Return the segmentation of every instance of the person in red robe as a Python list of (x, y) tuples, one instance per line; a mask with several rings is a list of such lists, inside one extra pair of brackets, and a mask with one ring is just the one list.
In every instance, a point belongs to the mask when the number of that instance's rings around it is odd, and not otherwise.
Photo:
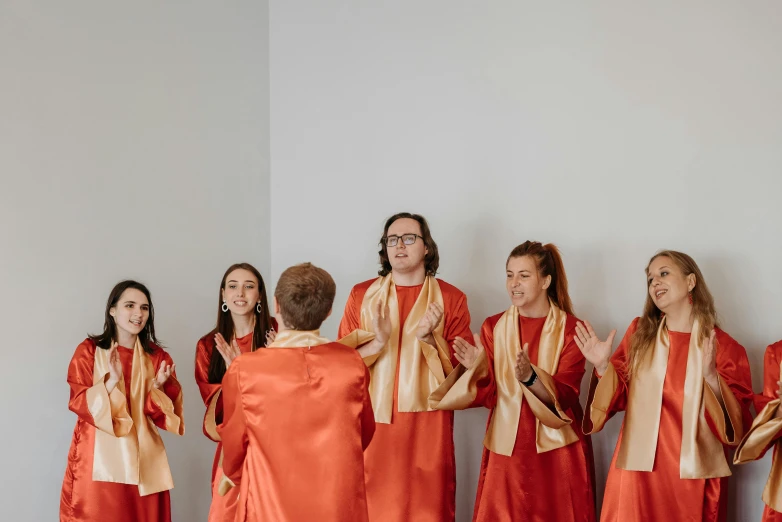
[(133, 281), (122, 281), (115, 286), (106, 303), (104, 333), (86, 339), (77, 347), (69, 366), (67, 379), (70, 387), (69, 409), (78, 416), (68, 456), (68, 461), (61, 492), (60, 522), (135, 522), (141, 520), (152, 522), (171, 522), (169, 491), (174, 484), (158, 428), (183, 436), (182, 389), (175, 375), (175, 366), (170, 356), (157, 344), (154, 325), (154, 311), (149, 291), (143, 284)]
[(576, 343), (595, 368), (588, 399), (589, 413), (584, 422), (585, 433), (597, 432), (614, 413), (625, 410), (625, 417), (608, 475), (600, 520), (604, 522), (648, 522), (677, 520), (723, 522), (727, 519), (729, 451), (738, 444), (750, 423), (752, 395), (750, 370), (745, 349), (718, 327), (714, 302), (700, 269), (690, 256), (676, 251), (662, 251), (653, 257), (646, 269), (648, 292), (643, 315), (633, 321), (615, 353), (611, 355), (614, 330), (605, 342), (600, 340), (589, 323), (577, 325)]
[(238, 489), (223, 496), (217, 493), (223, 475), (220, 463), (222, 455), (222, 443), (215, 427), (222, 421), (223, 410), (222, 393), (222, 380), (227, 369), (238, 355), (256, 350), (274, 338), (276, 322), (270, 317), (264, 280), (258, 270), (249, 263), (238, 263), (229, 267), (224, 274), (220, 287), (216, 327), (198, 341), (196, 349), (195, 378), (206, 407), (203, 424), (203, 433), (217, 444), (211, 475), (212, 497), (208, 521), (220, 521), (232, 518), (236, 505)]
[(362, 346), (359, 351), (370, 370), (370, 389), (377, 427), (374, 442), (365, 454), (367, 496), (370, 522), (453, 522), (455, 518), (455, 457), (453, 439), (453, 411), (434, 411), (428, 404), (428, 397), (445, 379), (457, 363), (451, 346), (458, 336), (472, 343), (469, 312), (465, 295), (455, 287), (434, 277), (439, 265), (439, 254), (425, 219), (419, 215), (400, 212), (386, 221), (380, 243), (380, 277), (356, 285), (350, 293), (339, 329), (339, 335), (344, 336), (355, 330), (375, 333), (373, 341)]
[(363, 454), (372, 439), (375, 425), (368, 388), (369, 373), (356, 349), (357, 342), (334, 343), (320, 336), (318, 329), (331, 312), (336, 286), (328, 272), (306, 263), (286, 269), (280, 277), (273, 297), (279, 333), (266, 349), (243, 355), (232, 362), (223, 379), (223, 423), (217, 427), (223, 442), (223, 471), (229, 486), (239, 491), (235, 518), (225, 519), (246, 522), (305, 522), (368, 522)]
[(771, 470), (762, 497), (765, 504), (761, 522), (782, 522), (782, 464), (779, 459), (780, 446), (782, 442), (782, 409), (779, 404), (782, 400), (782, 382), (780, 382), (780, 364), (782, 364), (782, 340), (767, 347), (764, 357), (764, 380), (763, 393), (755, 396), (755, 407), (758, 414), (748, 432), (740, 443), (735, 455), (734, 464), (741, 464), (762, 458), (770, 448), (774, 447)]
[(528, 241), (513, 249), (506, 263), (506, 288), (512, 304), (508, 310), (488, 318), (483, 324), (479, 341), (474, 345), (460, 338), (456, 338), (455, 351), (460, 364), (429, 400), (439, 409), (461, 409), (478, 406), (490, 407), (473, 522), (532, 522), (548, 520), (562, 522), (595, 522), (594, 466), (590, 439), (581, 430), (583, 415), (579, 400), (580, 384), (585, 371), (585, 360), (574, 340), (577, 320), (573, 315), (564, 266), (558, 250), (554, 245)]

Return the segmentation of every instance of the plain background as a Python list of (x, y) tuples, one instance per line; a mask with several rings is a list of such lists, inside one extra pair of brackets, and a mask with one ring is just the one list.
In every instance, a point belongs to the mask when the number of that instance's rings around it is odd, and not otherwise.
[[(680, 3), (669, 0), (632, 6), (619, 2), (543, 4), (524, 1), (396, 1), (278, 0), (216, 4), (199, 1), (115, 5), (93, 2), (5, 1), (0, 4), (0, 213), (2, 230), (1, 313), (6, 339), (0, 367), (6, 423), (0, 433), (8, 471), (0, 496), (8, 520), (54, 520), (75, 416), (67, 410), (66, 370), (74, 349), (87, 332), (100, 331), (106, 295), (117, 280), (130, 276), (150, 284), (156, 308), (158, 332), (175, 359), (185, 391), (187, 434), (182, 438), (164, 435), (176, 482), (171, 498), (176, 522), (206, 519), (214, 445), (201, 434), (202, 404), (192, 376), (195, 342), (214, 325), (220, 276), (232, 261), (250, 261), (260, 268), (270, 288), (287, 265), (309, 260), (331, 271), (339, 287), (334, 313), (322, 330), (333, 337), (350, 287), (377, 274), (377, 244), (385, 218), (399, 210), (424, 213), (442, 254), (440, 276), (466, 292), (476, 331), (484, 318), (507, 308), (503, 264), (511, 248), (527, 239), (556, 243), (563, 253), (577, 315), (593, 322), (601, 336), (616, 327), (621, 335), (645, 299), (644, 266), (658, 248), (677, 248), (695, 256), (717, 301), (723, 328), (748, 349), (756, 391), (761, 388), (763, 348), (782, 337), (782, 247), (779, 242), (782, 141), (782, 6), (773, 1)], [(456, 413), (459, 522), (471, 519), (486, 412), (477, 410)], [(731, 521), (759, 520), (770, 457), (737, 469), (731, 484)], [(618, 418), (594, 438), (600, 497), (620, 422)]]

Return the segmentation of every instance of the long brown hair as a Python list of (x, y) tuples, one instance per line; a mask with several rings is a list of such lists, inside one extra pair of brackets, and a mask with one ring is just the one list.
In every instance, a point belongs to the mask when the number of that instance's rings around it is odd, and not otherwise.
[(424, 260), (425, 266), (425, 272), (427, 276), (432, 276), (436, 275), (439, 265), (439, 255), (437, 245), (433, 239), (426, 219), (422, 215), (403, 212), (394, 215), (387, 219), (384, 227), (383, 234), (379, 242), (380, 250), (378, 253), (381, 267), (378, 272), (378, 275), (385, 276), (392, 272), (392, 268), (388, 256), (385, 241), (390, 226), (397, 220), (406, 218), (415, 220), (419, 223), (424, 244), (427, 250)]
[[(663, 250), (656, 253), (649, 261), (645, 270), (647, 277), (652, 262), (660, 257), (668, 257), (683, 273), (685, 277), (694, 274), (696, 279), (695, 285), (691, 292), (692, 304), (692, 316), (699, 321), (701, 331), (692, 333), (699, 336), (698, 342), (702, 343), (709, 337), (712, 330), (719, 325), (713, 297), (709, 290), (701, 271), (693, 258), (684, 253), (671, 250)], [(647, 358), (656, 342), (657, 333), (664, 314), (654, 303), (649, 292), (649, 284), (647, 283), (646, 298), (643, 313), (638, 322), (637, 328), (631, 338), (629, 352), (629, 367), (631, 373), (637, 371), (642, 362)]]
[(539, 242), (528, 240), (514, 248), (508, 257), (506, 264), (513, 258), (528, 256), (534, 260), (539, 272), (542, 277), (551, 276), (551, 282), (547, 290), (548, 297), (562, 310), (569, 314), (574, 316), (572, 304), (568, 291), (568, 285), (567, 278), (560, 252), (556, 246), (550, 243), (545, 245)]
[[(256, 278), (258, 282), (259, 298), (261, 302), (261, 313), (254, 307), (255, 322), (252, 347), (253, 351), (265, 345), (265, 338), (267, 333), (272, 327), (264, 281), (259, 271), (249, 263), (238, 263), (230, 266), (223, 276), (218, 294), (218, 303), (216, 327), (207, 335), (211, 338), (219, 332), (229, 344), (235, 333), (235, 329), (231, 313), (222, 311), (223, 300), (222, 293), (225, 287), (227, 278), (232, 271), (239, 269), (243, 269), (252, 273)], [(213, 348), (210, 359), (208, 374), (208, 381), (214, 384), (221, 383), (226, 370), (225, 361), (217, 349)]]
[(154, 309), (150, 292), (144, 284), (131, 280), (125, 280), (116, 284), (112, 290), (107, 300), (105, 311), (104, 328), (102, 333), (89, 335), (89, 338), (99, 347), (103, 349), (110, 349), (112, 342), (117, 340), (116, 336), (117, 330), (115, 319), (110, 314), (111, 308), (115, 307), (124, 291), (128, 289), (135, 289), (140, 291), (146, 296), (149, 306), (149, 315), (146, 324), (142, 330), (138, 335), (138, 339), (142, 347), (146, 353), (152, 353), (154, 350), (152, 343), (158, 346), (162, 346), (160, 342), (156, 337), (154, 323)]

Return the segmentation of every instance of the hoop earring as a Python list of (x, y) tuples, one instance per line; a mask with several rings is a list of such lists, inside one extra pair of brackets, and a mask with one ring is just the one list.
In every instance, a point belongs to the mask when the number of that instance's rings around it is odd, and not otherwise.
[(257, 313), (260, 314), (262, 311), (262, 307), (260, 302), (258, 302), (256, 308)]
[(228, 310), (228, 306), (226, 302), (224, 300), (223, 303), (221, 307), (221, 309), (223, 312), (227, 312)]

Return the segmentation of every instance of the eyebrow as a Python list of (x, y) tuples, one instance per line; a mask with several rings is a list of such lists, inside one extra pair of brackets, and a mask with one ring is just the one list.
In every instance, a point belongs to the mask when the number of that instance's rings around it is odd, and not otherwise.
[[(122, 304), (138, 304), (134, 301), (130, 300), (126, 301)], [(141, 306), (149, 306), (148, 303), (142, 303)]]
[[(251, 283), (256, 284), (256, 281), (252, 280), (245, 280), (246, 283)], [(229, 280), (228, 283), (236, 283), (239, 281), (235, 280)]]

